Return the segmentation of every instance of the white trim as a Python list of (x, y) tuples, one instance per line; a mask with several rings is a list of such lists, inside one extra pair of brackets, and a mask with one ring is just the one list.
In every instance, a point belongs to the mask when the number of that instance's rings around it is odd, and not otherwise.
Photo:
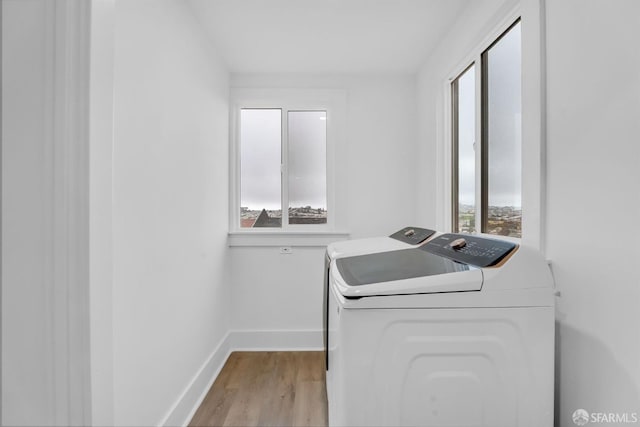
[[(289, 201), (289, 187), (288, 183), (289, 179), (289, 115), (291, 108), (287, 106), (281, 110), (281, 194), (282, 218), (281, 218), (283, 231), (288, 229), (289, 215), (288, 209)], [(331, 223), (332, 218), (329, 214), (329, 210), (327, 208), (327, 224)], [(239, 145), (239, 141), (235, 142)]]
[(347, 232), (319, 232), (315, 233), (307, 232), (291, 232), (261, 231), (246, 231), (230, 232), (228, 235), (228, 244), (230, 247), (237, 246), (286, 246), (323, 247), (338, 240), (348, 240), (351, 235)]
[(544, 0), (522, 0), (522, 13), (523, 17), (522, 26), (522, 43), (523, 47), (522, 66), (522, 157), (523, 161), (522, 168), (523, 244), (545, 251), (546, 178), (546, 85), (545, 74), (546, 66), (545, 35), (545, 7)]
[(437, 133), (436, 138), (436, 160), (436, 199), (441, 209), (436, 208), (436, 229), (446, 232), (452, 232), (452, 179), (452, 128), (453, 124), (452, 115), (452, 100), (451, 81), (447, 80), (442, 84), (443, 92), (443, 103), (439, 109), (436, 109), (438, 115), (442, 115), (442, 119), (436, 122)]
[[(261, 89), (235, 88), (230, 90), (230, 154), (229, 229), (231, 233), (249, 230), (240, 228), (239, 213), (240, 205), (240, 176), (239, 117), (241, 108), (282, 108), (284, 116), (288, 110), (325, 110), (327, 114), (327, 223), (320, 225), (287, 225), (284, 220), (282, 228), (269, 230), (284, 233), (305, 231), (313, 233), (332, 231), (344, 223), (342, 209), (335, 204), (336, 196), (335, 171), (335, 155), (336, 147), (342, 144), (345, 133), (346, 101), (346, 91), (336, 89)], [(283, 206), (287, 196), (286, 169), (283, 169), (282, 192)], [(282, 150), (286, 150), (287, 146), (286, 136), (283, 135)], [(284, 117), (282, 134), (286, 134), (286, 117)], [(286, 151), (283, 155), (283, 161), (286, 166)], [(261, 230), (253, 230), (249, 231), (258, 234)]]
[[(451, 230), (451, 102), (450, 83), (472, 63), (476, 63), (476, 77), (481, 78), (480, 57), (483, 52), (520, 17), (522, 36), (522, 216), (522, 244), (541, 250), (544, 249), (543, 235), (544, 229), (545, 191), (545, 124), (544, 120), (545, 96), (544, 67), (544, 7), (543, 0), (522, 0), (514, 6), (510, 1), (496, 14), (495, 23), (485, 32), (481, 42), (475, 45), (449, 72), (443, 82), (444, 117), (441, 122), (444, 128), (437, 147), (437, 158), (441, 160), (438, 166), (438, 184), (437, 195), (442, 208), (437, 211), (437, 228)], [(478, 143), (480, 135), (476, 129)]]
[[(4, 211), (3, 194), (2, 188), (4, 188), (3, 175), (2, 171), (4, 146), (2, 143), (2, 137), (0, 137), (0, 242), (6, 242), (3, 238)], [(2, 424), (3, 416), (3, 406), (1, 402), (3, 402), (4, 391), (2, 369), (3, 371), (3, 356), (2, 345), (0, 344), (0, 426)], [(3, 270), (4, 259), (3, 254), (3, 248), (4, 244), (0, 244), (0, 308), (3, 307), (3, 282), (2, 278), (4, 277)], [(3, 102), (0, 101), (0, 136), (2, 132), (4, 120)], [(0, 343), (3, 342), (2, 338), (4, 329), (3, 324), (3, 316), (0, 312)], [(2, 22), (3, 8), (2, 3), (0, 3), (0, 22)], [(3, 72), (0, 68), (0, 80), (4, 80), (2, 77)], [(0, 94), (2, 94), (3, 90), (2, 86), (0, 84)], [(2, 45), (0, 41), (0, 53), (2, 50)]]
[(495, 42), (522, 14), (520, 4), (514, 5), (507, 1), (504, 7), (497, 12), (493, 21), (488, 28), (483, 34), (480, 42), (472, 46), (468, 51), (469, 53), (453, 66), (447, 76), (448, 83), (452, 82), (458, 76), (473, 62), (480, 66), (480, 55)]
[(232, 352), (237, 351), (322, 351), (322, 330), (238, 330), (228, 332), (198, 370), (162, 420), (157, 424), (161, 426), (187, 426), (203, 401)]
[[(46, 2), (45, 7), (45, 22), (46, 46), (44, 50), (45, 54), (45, 75), (43, 113), (45, 131), (43, 137), (43, 174), (46, 178), (43, 187), (46, 197), (43, 202), (44, 207), (43, 218), (43, 267), (44, 299), (45, 317), (50, 321), (45, 336), (58, 338), (56, 326), (53, 313), (56, 308), (54, 301), (55, 290), (52, 282), (54, 277), (54, 210), (54, 175), (55, 129), (55, 76), (56, 72), (55, 61), (56, 52), (55, 39), (55, 30), (56, 22), (54, 2)], [(46, 374), (47, 394), (54, 397), (56, 393), (55, 360), (55, 341), (52, 340), (52, 344), (47, 346), (47, 359), (48, 363), (45, 369)], [(48, 403), (47, 413), (51, 414), (52, 422), (58, 422), (56, 407), (56, 401), (52, 398)], [(61, 332), (65, 336), (65, 330)]]
[(453, 122), (452, 105), (452, 81), (447, 80), (442, 84), (443, 102), (439, 111), (443, 111), (442, 121), (437, 122), (438, 128), (441, 122), (442, 139), (437, 138), (436, 151), (436, 175), (437, 181), (436, 196), (441, 209), (436, 208), (436, 228), (445, 232), (452, 232), (452, 201), (451, 197), (452, 191), (452, 140), (453, 136), (452, 131)]
[(114, 424), (113, 307), (113, 240), (112, 228), (113, 192), (112, 184), (113, 176), (113, 131), (115, 17), (115, 0), (91, 0), (91, 46), (89, 126), (89, 190), (90, 194), (89, 219), (90, 246), (89, 255), (90, 318), (91, 374), (91, 425), (109, 426)]
[[(24, 9), (12, 9), (41, 23), (42, 31), (34, 33), (42, 47), (28, 54), (44, 64), (37, 74), (41, 81), (36, 83), (32, 94), (42, 99), (40, 109), (31, 117), (23, 117), (21, 126), (26, 126), (34, 120), (35, 129), (42, 130), (40, 137), (30, 142), (38, 149), (29, 152), (28, 159), (41, 167), (41, 181), (37, 183), (42, 197), (42, 209), (32, 213), (36, 230), (43, 237), (38, 253), (25, 268), (33, 268), (40, 275), (33, 285), (39, 287), (34, 303), (42, 307), (42, 318), (35, 319), (44, 340), (37, 343), (42, 352), (43, 366), (39, 367), (44, 377), (38, 379), (38, 386), (42, 387), (41, 406), (35, 419), (28, 412), (15, 421), (24, 423), (36, 419), (43, 423), (54, 425), (88, 425), (91, 421), (90, 378), (88, 258), (89, 248), (88, 215), (89, 197), (88, 130), (90, 5), (82, 0), (55, 0), (33, 4)], [(14, 2), (17, 8), (23, 7), (25, 2)], [(28, 74), (27, 80), (36, 78), (36, 74)], [(33, 382), (25, 391), (37, 385)]]
[(60, 425), (86, 425), (91, 422), (89, 280), (89, 123), (90, 4), (81, 0), (59, 0), (47, 6), (47, 22), (51, 24), (52, 41), (47, 44), (47, 65), (52, 77), (47, 83), (49, 102), (44, 106), (51, 130), (50, 151), (47, 155), (46, 173), (49, 177), (48, 201), (49, 211), (47, 255), (50, 272), (50, 292), (48, 302), (50, 309), (53, 366), (54, 423)]
[(222, 369), (232, 351), (230, 344), (230, 333), (227, 333), (199, 369), (162, 420), (157, 424), (161, 426), (187, 426), (197, 410), (204, 400), (209, 390)]
[(473, 64), (475, 71), (475, 155), (476, 159), (475, 178), (476, 230), (480, 228), (482, 222), (480, 205), (482, 196), (481, 185), (482, 170), (481, 166), (482, 150), (482, 115), (482, 54), (521, 17), (520, 6), (506, 3), (496, 15), (495, 22), (485, 34), (479, 43), (474, 46), (465, 57), (452, 68), (443, 84), (445, 105), (444, 106), (444, 139), (440, 145), (443, 151), (444, 161), (442, 169), (443, 174), (442, 179), (443, 184), (442, 205), (442, 221), (438, 224), (440, 229), (452, 232), (452, 204), (453, 206), (451, 181), (452, 171), (452, 111), (451, 84)]
[(475, 213), (475, 232), (481, 234), (482, 222), (482, 177), (483, 173), (482, 164), (483, 149), (482, 136), (482, 114), (483, 110), (482, 101), (482, 81), (483, 77), (482, 68), (482, 55), (480, 51), (474, 59), (475, 83), (475, 126), (476, 124), (474, 133), (475, 137), (475, 191), (474, 200), (476, 208)]

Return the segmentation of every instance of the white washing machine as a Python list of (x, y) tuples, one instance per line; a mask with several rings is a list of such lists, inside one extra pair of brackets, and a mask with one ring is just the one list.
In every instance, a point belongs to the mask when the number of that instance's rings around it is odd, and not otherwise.
[(437, 234), (420, 246), (405, 245), (388, 249), (373, 245), (369, 253), (361, 244), (350, 242), (351, 251), (328, 248), (335, 258), (330, 260), (326, 300), (327, 360), (327, 392), (330, 426), (474, 426), (508, 427), (523, 426), (540, 427), (553, 426), (554, 362), (554, 297), (552, 276), (544, 259), (537, 251), (505, 241), (469, 235)]

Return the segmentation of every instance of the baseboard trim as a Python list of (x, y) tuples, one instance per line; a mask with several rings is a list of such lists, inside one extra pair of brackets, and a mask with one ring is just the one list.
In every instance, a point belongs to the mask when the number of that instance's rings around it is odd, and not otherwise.
[(230, 354), (234, 351), (317, 351), (322, 349), (322, 330), (235, 330), (227, 333), (216, 348), (206, 360), (159, 425), (164, 427), (175, 426), (187, 426), (220, 372)]
[(189, 422), (204, 399), (208, 391), (224, 365), (232, 350), (229, 344), (230, 333), (227, 333), (216, 348), (207, 359), (192, 379), (163, 420), (158, 424), (161, 426), (187, 426)]

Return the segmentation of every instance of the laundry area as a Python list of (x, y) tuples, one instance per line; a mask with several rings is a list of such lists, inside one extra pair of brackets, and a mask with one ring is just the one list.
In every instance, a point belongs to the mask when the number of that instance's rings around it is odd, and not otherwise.
[(398, 246), (391, 238), (401, 239), (406, 247), (365, 253), (367, 245), (340, 248), (340, 242), (329, 246), (327, 260), (330, 261), (326, 310), (327, 391), (330, 425), (553, 425), (554, 292), (551, 272), (540, 254), (505, 241), (419, 229), (418, 234), (427, 240), (418, 245), (406, 240), (417, 233), (409, 226), (390, 238), (389, 247)]
[(635, 269), (638, 250), (640, 127), (640, 1), (621, 0), (2, 0), (2, 367), (1, 426), (208, 426), (252, 425), (562, 427), (590, 425), (640, 425), (640, 287)]

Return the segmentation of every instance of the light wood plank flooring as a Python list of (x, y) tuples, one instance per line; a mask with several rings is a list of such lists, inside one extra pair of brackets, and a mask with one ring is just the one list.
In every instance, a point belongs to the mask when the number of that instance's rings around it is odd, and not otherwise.
[(191, 421), (189, 426), (327, 426), (327, 402), (325, 386), (324, 352), (235, 352), (231, 354), (207, 395)]

